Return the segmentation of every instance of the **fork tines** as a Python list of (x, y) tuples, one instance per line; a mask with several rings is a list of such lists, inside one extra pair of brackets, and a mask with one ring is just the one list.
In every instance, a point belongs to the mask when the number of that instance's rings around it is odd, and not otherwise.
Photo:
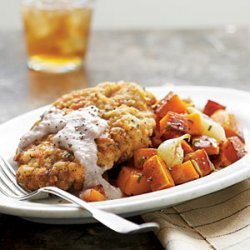
[(5, 160), (1, 155), (0, 157), (0, 190), (4, 195), (12, 197), (18, 195), (27, 194), (27, 192), (17, 184), (16, 179), (16, 175), (14, 170), (7, 160)]

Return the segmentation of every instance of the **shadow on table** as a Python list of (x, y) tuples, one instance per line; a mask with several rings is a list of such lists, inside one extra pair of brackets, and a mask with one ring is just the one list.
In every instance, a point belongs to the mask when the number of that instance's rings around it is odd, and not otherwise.
[(28, 96), (30, 105), (34, 108), (50, 103), (54, 101), (59, 97), (74, 90), (84, 88), (89, 86), (89, 82), (86, 71), (83, 67), (82, 69), (73, 72), (58, 74), (44, 73), (32, 71), (31, 70), (27, 71), (28, 87)]
[[(27, 250), (32, 249), (47, 250), (54, 249), (87, 250), (130, 250), (134, 249), (139, 250), (164, 250), (156, 237), (153, 232), (137, 234), (123, 235), (116, 233), (99, 224), (67, 225), (56, 225), (40, 224), (26, 221), (17, 217), (4, 215), (0, 215), (0, 249), (9, 250)], [(143, 222), (140, 217), (129, 218), (136, 223), (141, 223)]]

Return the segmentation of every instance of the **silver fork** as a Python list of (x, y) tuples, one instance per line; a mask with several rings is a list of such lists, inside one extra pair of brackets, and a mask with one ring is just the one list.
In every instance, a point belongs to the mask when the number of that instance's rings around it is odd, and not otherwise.
[(33, 192), (28, 192), (16, 183), (16, 175), (14, 170), (7, 160), (0, 156), (0, 192), (7, 197), (21, 201), (24, 200), (35, 200), (41, 199), (48, 198), (50, 193), (79, 206), (79, 208), (87, 210), (92, 216), (95, 219), (109, 228), (116, 232), (124, 234), (131, 233), (137, 233), (155, 230), (159, 228), (159, 224), (151, 222), (149, 223), (144, 223), (140, 225), (134, 223), (128, 220), (113, 213), (101, 210), (96, 208), (90, 204), (65, 191), (53, 186), (45, 187), (39, 189)]

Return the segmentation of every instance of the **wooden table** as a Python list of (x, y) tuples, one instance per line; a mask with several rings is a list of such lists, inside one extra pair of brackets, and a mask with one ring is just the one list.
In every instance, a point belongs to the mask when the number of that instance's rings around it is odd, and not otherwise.
[[(95, 85), (99, 82), (108, 80), (113, 81), (123, 80), (139, 82), (143, 86), (158, 85), (169, 83), (180, 85), (202, 85), (231, 87), (250, 91), (250, 35), (249, 30), (243, 28), (235, 30), (233, 26), (225, 29), (176, 31), (146, 31), (96, 32), (91, 36), (90, 49), (86, 63), (85, 68), (76, 72), (59, 75), (43, 74), (27, 70), (25, 59), (25, 51), (22, 33), (17, 31), (0, 31), (0, 123), (24, 112), (49, 103), (59, 96), (71, 90)], [(118, 235), (99, 224), (85, 225), (47, 225), (32, 223), (16, 217), (0, 214), (0, 249), (16, 249), (20, 250), (35, 249), (143, 249), (161, 249), (162, 247), (153, 233), (147, 233), (136, 235)], [(140, 217), (134, 217), (133, 221), (141, 221)]]

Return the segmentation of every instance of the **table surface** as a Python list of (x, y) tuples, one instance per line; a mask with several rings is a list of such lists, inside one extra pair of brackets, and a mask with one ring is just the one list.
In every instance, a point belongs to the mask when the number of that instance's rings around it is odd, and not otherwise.
[[(91, 37), (89, 52), (84, 69), (71, 73), (57, 75), (37, 73), (27, 69), (25, 61), (25, 51), (22, 31), (0, 31), (0, 123), (24, 112), (49, 103), (59, 96), (71, 90), (91, 86), (103, 81), (117, 81), (122, 80), (135, 81), (144, 86), (155, 86), (170, 83), (177, 85), (204, 85), (229, 87), (250, 91), (250, 29), (229, 27), (206, 30), (193, 30), (123, 31), (104, 31), (94, 32)], [(85, 225), (46, 225), (32, 223), (16, 217), (0, 214), (0, 249), (16, 249), (20, 250), (33, 249), (112, 249), (161, 249), (161, 245), (153, 233), (147, 233), (136, 235), (120, 235), (112, 232), (99, 224)], [(140, 217), (134, 217), (133, 221), (141, 222)]]

